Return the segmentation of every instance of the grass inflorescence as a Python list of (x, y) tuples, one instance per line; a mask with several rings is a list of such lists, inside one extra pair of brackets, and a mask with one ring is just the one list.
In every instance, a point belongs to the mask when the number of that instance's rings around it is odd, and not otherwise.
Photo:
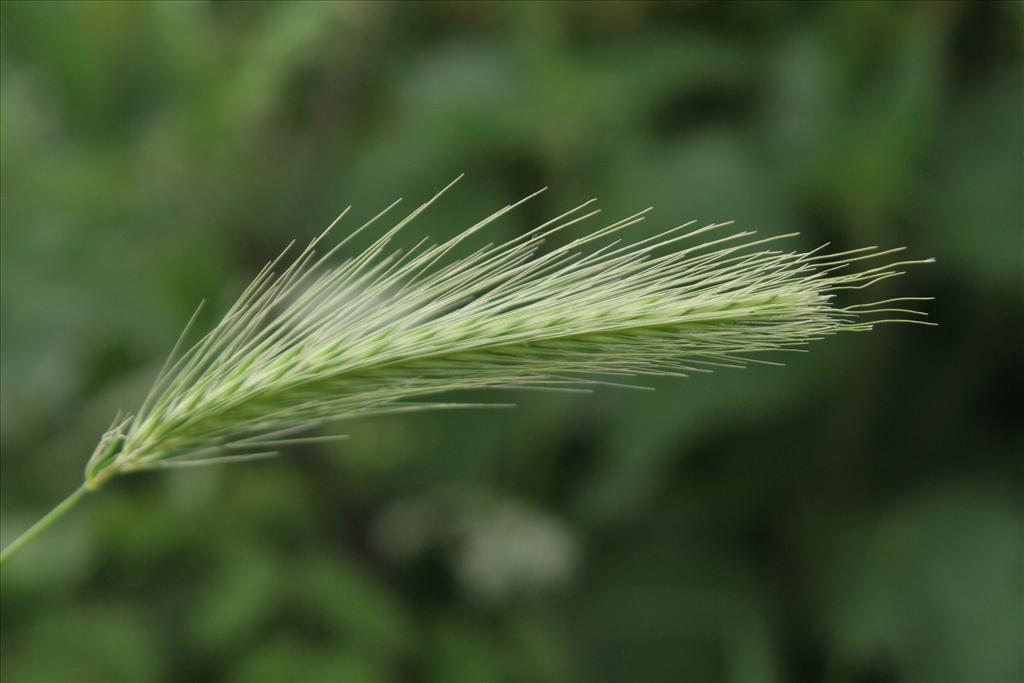
[(925, 298), (907, 297), (840, 307), (834, 298), (843, 290), (862, 289), (902, 273), (901, 267), (926, 261), (888, 261), (899, 249), (864, 248), (838, 253), (784, 251), (776, 246), (791, 235), (757, 239), (752, 232), (729, 230), (726, 223), (696, 227), (689, 222), (642, 241), (622, 242), (619, 234), (644, 219), (648, 209), (544, 251), (548, 239), (599, 214), (590, 200), (503, 244), (485, 246), (459, 258), (453, 255), (469, 238), (535, 195), (501, 209), (449, 240), (401, 251), (391, 247), (397, 234), (441, 196), (444, 190), (387, 229), (363, 253), (340, 259), (343, 248), (394, 210), (396, 202), (321, 254), (316, 251), (349, 210), (286, 264), (290, 248), (264, 267), (222, 319), (197, 342), (182, 351), (194, 315), (138, 412), (116, 418), (88, 462), (82, 491), (95, 490), (118, 474), (147, 469), (194, 466), (267, 457), (296, 442), (342, 437), (313, 434), (327, 422), (359, 416), (467, 405), (440, 401), (437, 396), (463, 389), (536, 388), (560, 389), (604, 383), (626, 384), (643, 375), (680, 375), (767, 361), (757, 356), (765, 352), (802, 349), (808, 343), (839, 332), (865, 331), (883, 322), (921, 322), (922, 313), (906, 306)]

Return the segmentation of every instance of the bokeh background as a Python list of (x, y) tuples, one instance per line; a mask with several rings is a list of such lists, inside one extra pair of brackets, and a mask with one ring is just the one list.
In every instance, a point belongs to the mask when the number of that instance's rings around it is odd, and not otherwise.
[(352, 421), (347, 443), (307, 447), (282, 460), (117, 480), (2, 570), (1, 676), (6, 682), (595, 681), (1021, 681), (1024, 515), (1021, 407), (1024, 298), (1022, 227), (1022, 6), (1018, 3), (369, 3), (8, 2), (0, 6), (2, 197), (2, 530), (5, 543), (78, 484), (85, 459), (117, 408), (135, 406), (199, 298), (211, 299), (206, 325), (287, 241), (309, 239), (350, 202), (356, 219), (370, 217), (398, 195), (417, 203), (461, 172), (468, 177), (410, 232), (443, 238), (542, 185), (550, 191), (494, 228), (493, 238), (509, 237), (594, 195), (611, 218), (654, 204), (658, 208), (638, 238), (686, 220), (730, 220), (768, 235), (799, 230), (801, 246), (909, 245), (912, 256), (939, 259), (875, 290), (875, 295), (928, 294), (937, 328), (893, 327), (823, 342), (779, 368), (757, 367), (680, 381), (652, 381), (656, 393), (604, 389), (591, 396), (521, 393), (515, 409)]

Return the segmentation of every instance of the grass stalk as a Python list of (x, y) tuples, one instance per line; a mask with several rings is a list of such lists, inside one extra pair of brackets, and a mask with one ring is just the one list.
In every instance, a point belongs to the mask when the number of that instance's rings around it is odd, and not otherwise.
[(0, 566), (4, 565), (26, 545), (55, 523), (77, 504), (84, 496), (92, 490), (85, 482), (84, 483), (74, 491), (28, 529), (0, 551)]

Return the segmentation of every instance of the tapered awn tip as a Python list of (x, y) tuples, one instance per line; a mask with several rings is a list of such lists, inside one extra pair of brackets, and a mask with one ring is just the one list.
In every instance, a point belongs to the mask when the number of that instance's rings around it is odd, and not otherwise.
[(353, 205), (349, 205), (329, 224), (320, 237), (326, 236), (344, 217), (351, 209)]

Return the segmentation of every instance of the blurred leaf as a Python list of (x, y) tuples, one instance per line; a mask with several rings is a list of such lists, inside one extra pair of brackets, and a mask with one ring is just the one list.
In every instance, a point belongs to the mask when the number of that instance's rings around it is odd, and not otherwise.
[(383, 586), (349, 560), (342, 558), (311, 557), (292, 570), (298, 572), (293, 582), (295, 589), (292, 596), (309, 613), (322, 619), (334, 630), (335, 636), (342, 642), (350, 643), (368, 656), (393, 656), (408, 651), (412, 646), (415, 631), (412, 624), (394, 596)]
[(836, 637), (838, 671), (873, 665), (892, 672), (902, 680), (1019, 680), (1024, 678), (1024, 632), (1021, 621), (1021, 607), (1024, 603), (1024, 557), (1020, 554), (1021, 528), (1020, 506), (998, 491), (946, 486), (906, 501), (865, 524), (863, 545), (840, 546), (827, 613)]
[(926, 189), (916, 197), (919, 209), (933, 228), (923, 235), (934, 247), (942, 268), (948, 268), (951, 274), (990, 287), (1017, 285), (1019, 291), (1024, 264), (1022, 260), (1024, 211), (1020, 201), (1024, 180), (1020, 151), (1024, 142), (1020, 118), (1020, 103), (1024, 97), (1024, 87), (1019, 69), (981, 87), (973, 97), (954, 104), (943, 122), (941, 137), (945, 144), (933, 154), (933, 171)]
[(280, 568), (269, 562), (261, 549), (242, 546), (237, 543), (228, 544), (215, 567), (220, 574), (211, 577), (196, 605), (190, 611), (191, 635), (198, 650), (227, 651), (255, 635), (280, 606), (283, 596)]
[(386, 680), (378, 674), (358, 655), (337, 650), (314, 648), (289, 638), (280, 638), (259, 644), (250, 655), (240, 661), (228, 680), (243, 683), (325, 683), (329, 681), (340, 683), (370, 683)]
[(429, 650), (429, 660), (431, 664), (431, 680), (444, 681), (471, 681), (486, 683), (500, 680), (499, 668), (496, 662), (493, 644), (491, 640), (478, 624), (462, 623), (449, 619), (432, 627), (432, 637)]
[(74, 605), (65, 611), (37, 615), (32, 624), (21, 636), (21, 647), (12, 647), (3, 658), (3, 679), (12, 683), (65, 683), (102, 681), (134, 683), (157, 680), (161, 670), (158, 644), (148, 623), (137, 613), (129, 609), (107, 606), (103, 607)]

